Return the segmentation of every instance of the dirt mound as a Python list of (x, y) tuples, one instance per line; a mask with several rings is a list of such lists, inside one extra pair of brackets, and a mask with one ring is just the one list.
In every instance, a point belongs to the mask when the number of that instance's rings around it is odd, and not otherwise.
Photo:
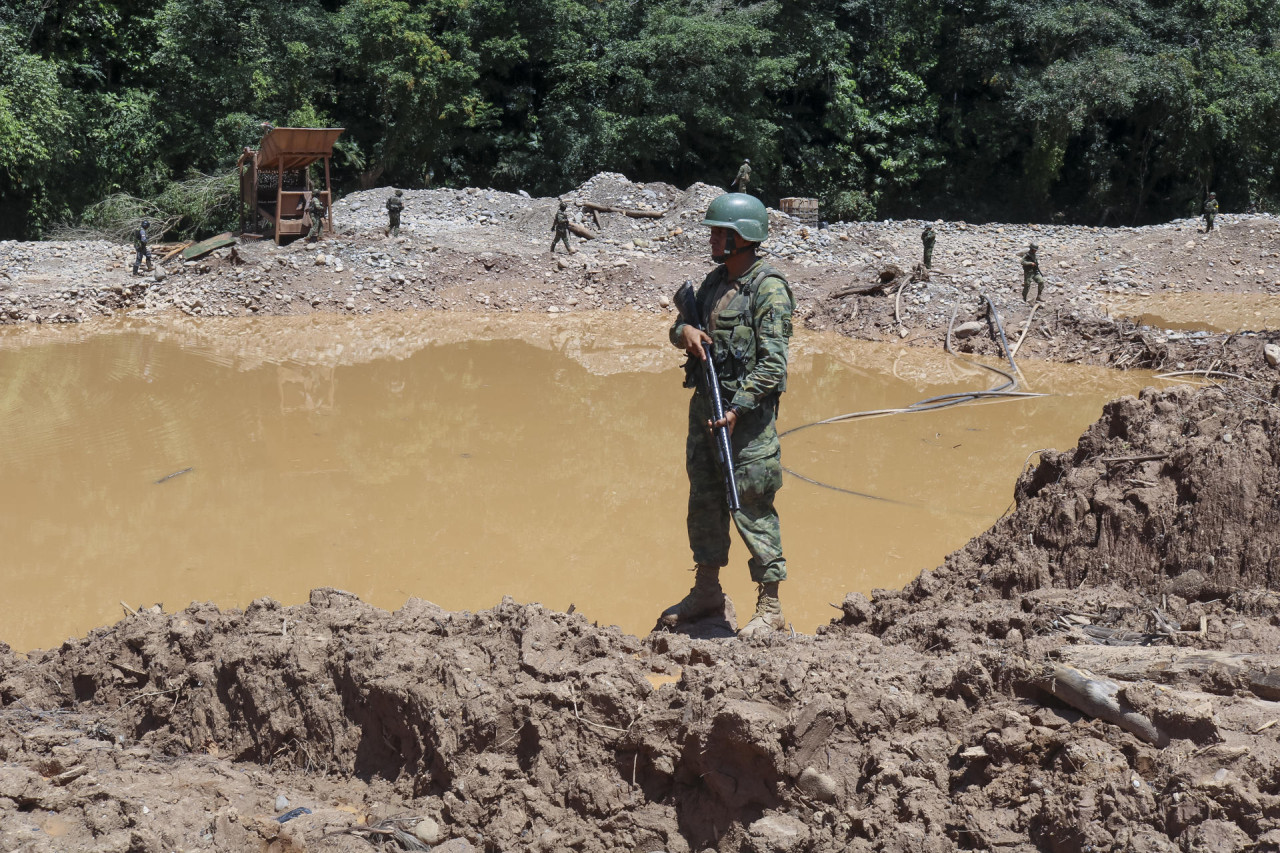
[[(901, 591), (876, 591), (872, 601), (854, 594), (845, 601), (843, 624), (921, 648), (936, 643), (951, 646), (946, 626), (962, 620), (977, 635), (1005, 636), (1012, 629), (1028, 636), (1050, 629), (1054, 619), (1087, 594), (1105, 602), (1084, 611), (1108, 611), (1104, 621), (1116, 630), (1152, 631), (1152, 607), (1162, 607), (1170, 619), (1198, 631), (1202, 617), (1222, 623), (1234, 614), (1264, 615), (1279, 600), (1280, 579), (1272, 555), (1280, 549), (1280, 471), (1280, 412), (1268, 399), (1216, 389), (1181, 388), (1114, 400), (1071, 452), (1043, 451), (1040, 463), (1024, 472), (1015, 488), (1016, 510)], [(1253, 651), (1256, 642), (1280, 640), (1269, 625), (1218, 631), (1213, 647)], [(1091, 590), (1111, 587), (1105, 595)]]
[[(1164, 750), (1047, 697), (1019, 631), (970, 635), (962, 612), (949, 625), (962, 650), (917, 650), (856, 632), (755, 642), (697, 640), (667, 633), (637, 639), (537, 605), (504, 604), (482, 613), (449, 613), (418, 599), (389, 614), (336, 590), (316, 590), (308, 605), (286, 608), (264, 598), (242, 612), (198, 604), (174, 615), (148, 611), (27, 660), (0, 653), (0, 848), (33, 850), (364, 849), (355, 832), (404, 850), (385, 827), (424, 827), (441, 849), (558, 850), (937, 851), (962, 849), (1239, 850), (1280, 839), (1280, 802), (1269, 782), (1280, 769), (1280, 751), (1265, 725), (1271, 702), (1201, 693), (1189, 704), (1134, 685), (1123, 696), (1175, 738)], [(310, 810), (283, 823), (297, 805)]]

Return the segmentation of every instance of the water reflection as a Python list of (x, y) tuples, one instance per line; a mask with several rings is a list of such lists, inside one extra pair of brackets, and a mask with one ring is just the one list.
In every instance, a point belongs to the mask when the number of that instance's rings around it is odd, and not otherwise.
[[(684, 525), (683, 427), (687, 392), (680, 388), (680, 355), (665, 342), (665, 319), (643, 315), (585, 314), (552, 318), (425, 315), (348, 318), (120, 322), (99, 326), (0, 332), (0, 536), (6, 544), (0, 639), (20, 649), (51, 645), (118, 618), (121, 602), (176, 609), (195, 599), (239, 607), (260, 596), (299, 603), (313, 586), (340, 586), (381, 607), (396, 608), (413, 595), (459, 610), (490, 606), (504, 594), (562, 609), (573, 603), (591, 618), (639, 633), (691, 583)], [(828, 620), (844, 592), (899, 585), (990, 524), (1010, 503), (1013, 478), (1032, 449), (1070, 446), (1107, 399), (1139, 389), (1145, 377), (1080, 367), (1052, 368), (1023, 365), (1034, 389), (1063, 395), (814, 428), (784, 440), (784, 462), (808, 476), (906, 504), (866, 501), (789, 479), (779, 497), (792, 580), (782, 588), (788, 616), (802, 632)], [(925, 396), (990, 385), (990, 373), (937, 352), (857, 343), (833, 336), (801, 335), (794, 344), (792, 377), (779, 424), (783, 429), (849, 411), (906, 405)], [(727, 587), (743, 609), (754, 601), (741, 546), (734, 546)]]

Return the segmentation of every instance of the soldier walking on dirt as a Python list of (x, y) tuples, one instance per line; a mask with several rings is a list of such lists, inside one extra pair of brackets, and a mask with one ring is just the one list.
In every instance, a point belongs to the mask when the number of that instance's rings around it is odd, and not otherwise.
[(398, 236), (400, 224), (400, 216), (404, 206), (402, 190), (397, 189), (392, 196), (388, 198), (385, 204), (389, 219), (389, 224), (386, 232), (388, 236)]
[(573, 250), (570, 246), (568, 238), (569, 226), (569, 221), (566, 212), (566, 203), (561, 201), (557, 212), (554, 219), (553, 226), (554, 237), (551, 245), (550, 252), (554, 254), (557, 243), (562, 241), (568, 253), (573, 254)]
[(1203, 206), (1203, 216), (1205, 224), (1205, 234), (1214, 231), (1214, 220), (1219, 208), (1216, 197), (1216, 193), (1210, 192)]
[(1029, 302), (1029, 295), (1032, 284), (1036, 284), (1036, 301), (1040, 301), (1043, 293), (1044, 279), (1041, 273), (1037, 256), (1038, 244), (1032, 242), (1022, 259), (1022, 265), (1024, 276), (1022, 295), (1024, 302)]
[(936, 234), (932, 224), (927, 224), (922, 232), (921, 237), (923, 248), (923, 263), (926, 269), (931, 269), (931, 264), (933, 249), (936, 239)]
[(141, 263), (145, 257), (148, 272), (153, 270), (152, 258), (149, 248), (149, 240), (147, 230), (149, 226), (149, 220), (143, 220), (134, 234), (134, 245), (136, 254), (132, 269), (133, 275), (137, 275)]
[(319, 237), (323, 228), (324, 219), (326, 212), (326, 207), (324, 202), (318, 194), (313, 194), (307, 208), (307, 210), (311, 218), (311, 222), (307, 240), (314, 243)]
[(748, 185), (750, 180), (751, 172), (749, 159), (744, 159), (731, 186), (731, 191), (738, 193), (746, 193)]
[[(757, 246), (768, 237), (768, 215), (763, 203), (752, 195), (730, 192), (711, 201), (702, 224), (710, 227), (711, 258), (719, 264), (696, 290), (696, 302), (706, 333), (678, 319), (669, 332), (671, 343), (687, 352), (685, 387), (695, 388), (690, 402), (686, 446), (686, 469), (690, 484), (687, 517), (688, 536), (695, 563), (695, 583), (688, 596), (662, 613), (659, 623), (671, 627), (720, 613), (725, 603), (718, 572), (728, 563), (731, 519), (750, 553), (748, 567), (759, 592), (754, 616), (738, 633), (743, 637), (761, 636), (785, 627), (778, 591), (779, 583), (787, 577), (774, 498), (783, 481), (776, 422), (780, 396), (785, 389), (795, 299), (784, 276), (757, 256)], [(711, 428), (729, 429), (740, 510), (730, 510)], [(714, 364), (726, 405), (723, 419), (712, 424), (712, 406), (708, 392), (698, 380), (705, 342), (713, 342)]]

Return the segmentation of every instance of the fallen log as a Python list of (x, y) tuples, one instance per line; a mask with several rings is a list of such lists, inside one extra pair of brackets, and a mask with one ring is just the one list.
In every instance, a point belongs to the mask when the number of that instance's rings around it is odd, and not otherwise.
[(595, 239), (597, 235), (585, 227), (572, 222), (568, 225), (570, 232), (583, 239), (590, 240)]
[(883, 294), (887, 291), (887, 287), (893, 282), (882, 282), (878, 281), (870, 284), (853, 285), (834, 292), (830, 294), (830, 298), (835, 299), (842, 299), (854, 295), (868, 295)]
[(1150, 719), (1120, 701), (1117, 695), (1122, 685), (1108, 678), (1091, 677), (1072, 667), (1052, 664), (1047, 666), (1041, 676), (1033, 681), (1034, 685), (1089, 716), (1109, 722), (1156, 746), (1163, 747), (1169, 743), (1168, 735), (1158, 729)]
[(1197, 681), (1213, 667), (1237, 679), (1258, 697), (1271, 701), (1280, 700), (1280, 656), (1223, 652), (1212, 650), (1191, 650), (1171, 648), (1097, 647), (1073, 646), (1060, 648), (1056, 655), (1060, 661), (1112, 677), (1132, 681), (1147, 680), (1164, 684), (1176, 684)]
[(615, 213), (619, 213), (634, 218), (642, 218), (659, 219), (665, 216), (667, 212), (661, 211), (651, 211), (614, 207), (587, 201), (581, 201), (578, 205), (582, 208), (591, 211)]
[(167, 262), (192, 245), (191, 242), (185, 242), (167, 250), (165, 254), (159, 259), (158, 263), (162, 264)]

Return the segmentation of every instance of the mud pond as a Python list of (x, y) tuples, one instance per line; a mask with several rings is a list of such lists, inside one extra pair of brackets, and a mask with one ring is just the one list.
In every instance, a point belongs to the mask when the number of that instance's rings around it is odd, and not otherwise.
[(1274, 295), (1265, 293), (1232, 293), (1186, 292), (1170, 289), (1151, 294), (1112, 294), (1106, 301), (1107, 310), (1113, 317), (1124, 317), (1156, 329), (1184, 332), (1228, 333), (1248, 329), (1280, 329), (1280, 303)]
[[(687, 489), (682, 457), (687, 393), (680, 385), (682, 355), (665, 342), (666, 319), (648, 314), (581, 314), (559, 316), (413, 315), (225, 320), (150, 319), (0, 332), (0, 585), (0, 640), (19, 650), (47, 647), (120, 618), (123, 605), (180, 609), (195, 599), (238, 608), (261, 596), (297, 604), (315, 587), (336, 586), (390, 610), (417, 596), (451, 609), (485, 609), (507, 594), (641, 633), (692, 583), (683, 522)], [(1036, 449), (1071, 447), (1109, 399), (1139, 391), (1149, 375), (1026, 362), (1024, 388), (1052, 395), (814, 427), (783, 438), (783, 463), (804, 476), (873, 498), (835, 491), (789, 476), (778, 498), (791, 579), (783, 588), (785, 612), (799, 632), (828, 622), (846, 592), (901, 585), (984, 529), (1010, 507), (1015, 477)], [(999, 377), (943, 353), (802, 332), (793, 344), (790, 388), (781, 405), (783, 429), (848, 412), (902, 406), (939, 393), (991, 387)], [(755, 604), (743, 547), (736, 539), (726, 584), (742, 615)]]

